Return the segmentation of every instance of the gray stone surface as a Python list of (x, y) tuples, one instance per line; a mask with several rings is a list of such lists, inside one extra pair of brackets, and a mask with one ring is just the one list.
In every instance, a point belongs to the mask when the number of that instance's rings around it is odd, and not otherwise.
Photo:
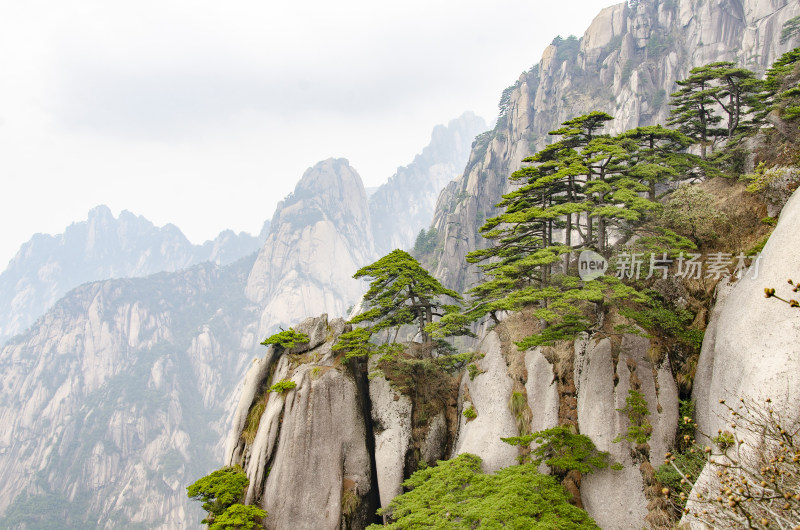
[(800, 247), (797, 243), (800, 224), (800, 193), (795, 192), (781, 213), (778, 224), (763, 250), (756, 278), (752, 271), (733, 286), (726, 288), (729, 292), (715, 307), (701, 353), (694, 385), (694, 395), (698, 425), (705, 432), (714, 434), (725, 425), (726, 413), (719, 400), (723, 399), (734, 402), (740, 398), (760, 400), (770, 397), (777, 408), (796, 413), (800, 411), (797, 406), (800, 368), (800, 321), (797, 310), (777, 300), (764, 298), (764, 288), (771, 287), (784, 298), (799, 298), (786, 283), (788, 279), (797, 279), (800, 268)]
[(643, 479), (639, 470), (640, 461), (633, 457), (634, 444), (623, 440), (615, 443), (614, 440), (626, 434), (629, 424), (627, 416), (618, 410), (625, 407), (631, 384), (631, 367), (633, 367), (650, 414), (647, 418), (653, 428), (649, 442), (651, 466), (658, 467), (663, 460), (663, 455), (673, 443), (678, 411), (678, 395), (677, 388), (667, 364), (654, 368), (648, 356), (650, 340), (636, 335), (624, 335), (615, 368), (619, 383), (614, 384), (615, 369), (610, 340), (590, 341), (577, 341), (574, 374), (578, 395), (578, 416), (580, 433), (589, 436), (600, 450), (609, 452), (613, 461), (619, 462), (625, 467), (621, 470), (605, 469), (582, 477), (581, 491), (584, 507), (603, 529), (617, 529), (638, 528), (645, 525), (644, 518), (647, 514), (647, 501), (644, 495)]
[[(800, 192), (795, 192), (784, 207), (776, 227), (763, 250), (757, 276), (754, 270), (736, 283), (725, 283), (718, 289), (717, 300), (706, 334), (695, 377), (693, 396), (695, 400), (698, 428), (713, 437), (720, 429), (729, 430), (726, 419), (730, 416), (720, 399), (734, 406), (740, 398), (761, 403), (768, 397), (772, 400), (771, 406), (782, 415), (797, 418), (800, 414), (798, 387), (800, 382), (800, 312), (779, 301), (763, 297), (765, 287), (775, 288), (777, 294), (785, 298), (798, 298), (797, 293), (791, 293), (786, 281), (797, 278), (800, 267), (800, 248), (797, 244), (800, 225)], [(689, 501), (690, 508), (697, 493), (715, 483), (714, 471), (707, 466), (698, 478)], [(683, 522), (687, 527), (703, 530), (702, 523), (686, 517)], [(747, 438), (744, 453), (759, 445), (758, 440)]]
[[(484, 371), (472, 380), (468, 377), (463, 378), (459, 401), (462, 405), (459, 409), (460, 418), (459, 429), (452, 457), (464, 453), (471, 453), (483, 458), (482, 469), (486, 472), (493, 472), (502, 468), (517, 464), (517, 448), (503, 442), (500, 437), (510, 437), (518, 435), (515, 419), (509, 410), (508, 405), (513, 386), (501, 348), (500, 338), (492, 330), (479, 345), (478, 351), (486, 354), (484, 358), (476, 362), (477, 366)], [(461, 413), (468, 406), (463, 396), (468, 389), (472, 404), (477, 413), (477, 417), (469, 422)]]
[(540, 348), (525, 351), (525, 363), (527, 370), (527, 380), (525, 384), (529, 408), (531, 409), (532, 415), (530, 428), (531, 432), (535, 432), (555, 427), (558, 423), (559, 396), (552, 365), (543, 357)]
[(402, 486), (405, 464), (405, 456), (411, 442), (412, 426), (412, 404), (409, 398), (392, 389), (388, 381), (382, 375), (370, 379), (369, 387), (375, 442), (375, 461), (381, 506), (385, 507), (396, 496), (402, 493)]

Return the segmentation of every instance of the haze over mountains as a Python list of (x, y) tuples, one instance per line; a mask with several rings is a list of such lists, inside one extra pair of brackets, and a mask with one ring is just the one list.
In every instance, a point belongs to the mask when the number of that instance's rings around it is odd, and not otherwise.
[[(0, 355), (0, 528), (196, 528), (202, 511), (185, 497), (185, 486), (221, 464), (225, 438), (237, 441), (239, 432), (229, 426), (244, 388), (259, 386), (242, 376), (252, 366), (266, 378), (271, 374), (260, 342), (269, 332), (327, 312), (331, 318), (309, 320), (321, 358), (297, 371), (306, 390), (334, 381), (351, 423), (327, 421), (332, 430), (308, 436), (304, 455), (319, 456), (352, 440), (360, 446), (358, 474), (370, 503), (387, 500), (407, 472), (407, 451), (418, 443), (434, 459), (444, 455), (448, 437), (456, 439), (456, 451), (477, 452), (494, 469), (516, 463), (516, 451), (497, 441), (500, 435), (517, 435), (517, 424), (507, 405), (512, 392), (524, 385), (536, 425), (544, 428), (568, 413), (627, 465), (622, 486), (611, 470), (585, 481), (585, 505), (604, 528), (639, 528), (648, 509), (643, 478), (626, 450), (610, 444), (622, 424), (612, 411), (623, 406), (629, 380), (615, 381), (614, 374), (639, 371), (651, 410), (658, 411), (652, 457), (670, 443), (677, 414), (677, 393), (669, 366), (652, 364), (646, 338), (629, 336), (615, 358), (609, 341), (572, 344), (574, 366), (554, 365), (537, 349), (525, 353), (522, 367), (507, 362), (514, 322), (484, 337), (481, 375), (463, 378), (460, 405), (468, 394), (481, 416), (469, 424), (459, 413), (451, 426), (437, 413), (424, 440), (414, 439), (410, 402), (379, 379), (358, 388), (347, 374), (327, 374), (331, 340), (344, 326), (326, 327), (358, 300), (362, 288), (351, 274), (394, 246), (410, 247), (419, 230), (433, 225), (435, 276), (460, 291), (474, 283), (476, 270), (463, 262), (466, 253), (484, 244), (478, 229), (510, 186), (506, 178), (563, 120), (593, 109), (616, 115), (615, 130), (661, 121), (668, 111), (664, 97), (694, 65), (730, 58), (761, 70), (796, 42), (778, 43), (781, 24), (800, 14), (800, 4), (786, 0), (677, 1), (622, 3), (602, 11), (581, 39), (562, 39), (547, 49), (540, 62), (511, 85), (501, 117), (493, 131), (471, 113), (435, 129), (430, 146), (368, 198), (358, 173), (344, 158), (330, 158), (311, 166), (275, 212), (260, 248), (247, 252), (249, 237), (233, 236), (217, 250), (192, 248), (171, 226), (158, 229), (131, 215), (115, 221), (104, 208), (95, 209), (87, 222), (58, 238), (37, 237), (18, 255), (2, 294), (29, 313), (45, 311), (27, 330), (4, 343)], [(284, 484), (269, 480), (266, 468), (252, 466), (270, 491), (306, 491), (332, 511), (331, 529), (340, 524), (343, 479)], [(78, 275), (62, 274), (75, 252), (97, 258), (83, 262), (107, 276), (91, 284)], [(375, 404), (374, 420), (384, 427), (374, 438), (387, 444), (379, 456), (372, 445), (368, 404)], [(294, 462), (285, 459), (275, 466), (286, 478), (297, 467), (309, 476), (311, 459)], [(285, 424), (297, 426), (312, 408), (310, 402), (286, 411)], [(570, 399), (570, 411), (559, 410), (559, 392)], [(3, 329), (25, 327), (9, 315)], [(46, 310), (59, 289), (73, 289)], [(134, 265), (115, 262), (117, 256), (133, 256)], [(775, 244), (770, 249), (774, 262), (784, 260)], [(49, 259), (64, 244), (63, 262)], [(288, 359), (283, 355), (279, 373), (289, 374)], [(277, 445), (274, 454), (289, 454), (288, 444)], [(108, 279), (113, 274), (149, 277)], [(287, 512), (274, 514), (273, 520), (287, 520)], [(128, 233), (143, 234), (141, 239), (124, 239)], [(314, 367), (324, 376), (313, 380)]]
[(164, 271), (172, 272), (205, 261), (226, 265), (257, 250), (265, 238), (269, 225), (268, 220), (258, 236), (224, 230), (213, 240), (194, 246), (175, 225), (156, 227), (146, 219), (124, 209), (116, 219), (109, 208), (101, 205), (90, 211), (86, 221), (70, 225), (63, 233), (56, 235), (37, 234), (24, 244), (0, 276), (0, 345), (12, 336), (23, 331), (69, 290), (83, 283), (111, 278), (141, 277)]
[[(20, 279), (10, 284), (24, 288), (3, 295), (25, 301), (30, 291), (51, 293), (70, 280), (85, 282), (87, 276), (54, 275), (60, 283), (47, 282), (46, 270), (116, 275), (149, 274), (159, 265), (167, 270), (141, 278), (108, 279), (75, 287), (27, 331), (9, 340), (0, 352), (0, 416), (7, 426), (0, 437), (0, 510), (6, 510), (0, 526), (60, 524), (67, 527), (195, 527), (201, 518), (185, 496), (185, 486), (214, 466), (204, 455), (219, 454), (235, 387), (249, 362), (264, 350), (258, 343), (272, 330), (290, 325), (310, 312), (343, 315), (361, 294), (361, 285), (351, 278), (356, 269), (377, 258), (370, 222), (396, 206), (384, 200), (371, 208), (358, 173), (343, 159), (329, 159), (308, 169), (292, 194), (279, 204), (259, 253), (229, 261), (247, 251), (248, 236), (218, 238), (218, 246), (192, 247), (175, 227), (157, 228), (125, 211), (117, 221), (104, 206), (91, 211), (89, 222), (72, 226), (61, 237), (38, 236), (19, 253), (11, 269)], [(435, 130), (429, 147), (372, 196), (392, 196), (402, 203), (415, 205), (406, 222), (381, 220), (381, 237), (407, 246), (413, 243), (412, 235), (431, 221), (437, 188), (458, 175), (474, 136), (486, 129), (484, 121), (469, 113)], [(70, 258), (77, 253), (86, 272)]]

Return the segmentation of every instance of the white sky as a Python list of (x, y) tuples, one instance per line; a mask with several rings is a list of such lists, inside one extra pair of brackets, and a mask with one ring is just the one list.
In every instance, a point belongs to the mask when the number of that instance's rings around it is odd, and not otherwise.
[(224, 228), (257, 233), (280, 199), (291, 191), (305, 169), (328, 157), (347, 157), (369, 187), (381, 184), (428, 143), (432, 128), (470, 109), (490, 121), (495, 119), (500, 92), (540, 58), (544, 48), (557, 34), (580, 36), (600, 9), (617, 2), (602, 0), (481, 0), (327, 1), (93, 0), (0, 0), (0, 227), (0, 269), (35, 232), (58, 233), (99, 204), (107, 204), (116, 215), (125, 208), (158, 224), (175, 223), (195, 244), (214, 237)]

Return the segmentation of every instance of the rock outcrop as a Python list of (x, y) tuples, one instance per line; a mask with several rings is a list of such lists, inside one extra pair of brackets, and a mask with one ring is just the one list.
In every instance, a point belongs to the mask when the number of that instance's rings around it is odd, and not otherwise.
[[(643, 528), (648, 511), (648, 500), (646, 496), (648, 473), (645, 462), (650, 465), (649, 472), (660, 465), (666, 452), (672, 445), (678, 418), (678, 390), (667, 361), (655, 366), (647, 355), (651, 346), (648, 339), (632, 335), (624, 335), (620, 344), (614, 345), (610, 339), (595, 341), (578, 341), (575, 345), (574, 379), (577, 391), (577, 414), (580, 433), (589, 436), (599, 449), (610, 453), (612, 460), (623, 465), (622, 470), (606, 469), (584, 476), (581, 485), (581, 494), (584, 507), (603, 529)], [(647, 418), (653, 429), (646, 447), (623, 439), (631, 422), (623, 411), (630, 391), (638, 392), (644, 397), (649, 414)]]
[[(262, 506), (269, 514), (265, 522), (267, 528), (329, 529), (360, 528), (373, 521), (378, 504), (377, 485), (374, 480), (371, 427), (365, 374), (354, 361), (344, 365), (330, 349), (345, 328), (343, 319), (330, 321), (324, 316), (309, 318), (293, 329), (303, 334), (320, 327), (326, 331), (322, 343), (312, 340), (309, 344), (296, 346), (290, 353), (279, 346), (271, 346), (265, 358), (251, 368), (245, 393), (237, 411), (247, 410), (253, 424), (242, 421), (239, 413), (226, 450), (226, 464), (245, 467), (250, 482), (245, 502)], [(270, 386), (280, 381), (292, 381), (297, 386), (283, 393), (269, 391)]]
[[(460, 392), (460, 421), (453, 456), (464, 453), (477, 454), (482, 460), (481, 466), (484, 472), (492, 473), (502, 468), (517, 464), (517, 449), (501, 440), (501, 437), (513, 437), (519, 434), (514, 417), (508, 407), (513, 388), (513, 382), (510, 376), (497, 333), (491, 331), (479, 345), (478, 351), (485, 356), (475, 363), (480, 372), (473, 378), (463, 377)], [(466, 417), (463, 412), (470, 408), (478, 415), (473, 419)]]
[(0, 345), (12, 336), (22, 332), (68, 291), (86, 282), (117, 278), (141, 277), (163, 271), (172, 272), (206, 261), (211, 261), (219, 265), (226, 265), (257, 251), (265, 236), (254, 237), (244, 233), (237, 234), (229, 230), (220, 233), (218, 237), (201, 245), (192, 245), (175, 225), (157, 227), (144, 218), (123, 210), (117, 219), (106, 206), (98, 206), (89, 212), (87, 221), (72, 224), (61, 234), (54, 236), (38, 234), (22, 246), (0, 277)]
[(797, 310), (777, 300), (764, 298), (764, 288), (775, 288), (778, 295), (787, 298), (796, 298), (787, 284), (787, 279), (797, 278), (800, 267), (800, 250), (797, 244), (797, 231), (800, 226), (800, 192), (795, 192), (781, 212), (777, 226), (764, 247), (757, 265), (734, 285), (723, 283), (718, 290), (716, 303), (704, 340), (693, 387), (698, 427), (702, 432), (715, 434), (720, 429), (725, 430), (727, 411), (719, 400), (726, 400), (733, 403), (743, 398), (760, 402), (769, 397), (776, 409), (792, 414), (798, 414), (796, 392), (800, 370), (800, 359), (797, 354), (797, 345), (800, 341), (800, 321)]

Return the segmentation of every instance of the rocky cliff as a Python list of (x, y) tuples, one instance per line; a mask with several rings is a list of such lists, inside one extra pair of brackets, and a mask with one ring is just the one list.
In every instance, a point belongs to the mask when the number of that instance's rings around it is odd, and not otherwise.
[[(584, 506), (603, 529), (641, 528), (649, 514), (648, 506), (652, 472), (673, 442), (678, 413), (678, 391), (667, 359), (654, 363), (649, 356), (650, 340), (627, 334), (620, 341), (586, 340), (554, 348), (537, 348), (520, 353), (514, 343), (529, 331), (532, 319), (516, 313), (484, 336), (477, 349), (474, 370), (462, 370), (453, 377), (443, 372), (432, 380), (371, 362), (368, 382), (366, 367), (346, 363), (330, 349), (346, 326), (342, 320), (329, 321), (327, 315), (305, 320), (293, 328), (308, 335), (311, 342), (286, 350), (276, 345), (250, 366), (226, 442), (225, 465), (242, 465), (251, 481), (244, 502), (259, 505), (270, 514), (264, 521), (268, 529), (361, 528), (374, 519), (374, 511), (402, 492), (401, 482), (421, 465), (468, 452), (480, 456), (486, 473), (517, 464), (518, 450), (500, 439), (571, 422), (624, 467), (604, 470), (584, 477), (579, 494)], [(629, 420), (622, 410), (631, 389), (641, 392), (651, 413), (652, 434), (647, 445), (618, 440), (627, 433)], [(284, 393), (268, 392), (272, 384), (289, 379), (298, 385)], [(470, 407), (478, 416), (469, 420), (462, 412)], [(521, 405), (512, 397), (520, 395)]]
[[(705, 337), (697, 368), (693, 394), (699, 431), (713, 436), (720, 432), (731, 432), (731, 416), (724, 403), (730, 403), (735, 407), (741, 399), (762, 406), (768, 398), (770, 405), (783, 420), (793, 423), (800, 415), (798, 404), (798, 376), (800, 369), (797, 346), (800, 342), (800, 321), (798, 310), (776, 300), (764, 297), (764, 288), (775, 288), (780, 297), (795, 297), (786, 283), (787, 279), (796, 278), (800, 264), (800, 252), (796, 243), (800, 217), (800, 192), (795, 191), (781, 213), (778, 223), (763, 250), (758, 268), (737, 282), (724, 280), (717, 287), (715, 305)], [(708, 495), (708, 490), (716, 491), (716, 470), (707, 465), (702, 474), (698, 477), (688, 506), (693, 510), (709, 509), (705, 504), (693, 504), (698, 492)], [(765, 442), (758, 435), (741, 429), (736, 433), (746, 441), (742, 457), (744, 461)], [(705, 525), (686, 517), (691, 528), (704, 529)], [(703, 436), (703, 443), (712, 443)]]
[(469, 155), (471, 145), (475, 136), (489, 129), (484, 120), (468, 112), (444, 125), (439, 125), (433, 129), (430, 142), (409, 165), (398, 168), (396, 173), (369, 198), (369, 202), (375, 247), (378, 254), (383, 255), (394, 249), (408, 250), (414, 246), (415, 239), (421, 229), (427, 229), (433, 216), (438, 195), (448, 182), (461, 175)]
[(356, 270), (376, 259), (367, 199), (361, 178), (345, 159), (328, 159), (307, 170), (291, 195), (279, 204), (272, 219), (272, 225), (266, 242), (259, 253), (247, 283), (246, 296), (253, 302), (264, 306), (261, 318), (260, 333), (266, 335), (281, 326), (287, 326), (309, 315), (323, 312), (339, 316), (346, 315), (349, 306), (355, 304), (362, 293), (362, 283), (352, 278)]
[(185, 487), (200, 473), (207, 472), (204, 456), (218, 445), (230, 393), (245, 364), (260, 349), (253, 324), (258, 317), (242, 294), (252, 262), (251, 257), (222, 269), (209, 263), (174, 273), (164, 273), (143, 279), (109, 280), (81, 286), (60, 301), (26, 333), (13, 339), (0, 351), (0, 415), (4, 426), (0, 443), (1, 505), (5, 512), (0, 527), (44, 528), (56, 524), (65, 528), (176, 527), (197, 524), (199, 518), (186, 506)]
[(714, 61), (731, 60), (762, 73), (781, 53), (798, 45), (797, 38), (784, 44), (779, 43), (782, 24), (800, 14), (800, 4), (790, 0), (736, 0), (714, 1), (692, 0), (655, 0), (619, 4), (602, 10), (580, 39), (557, 39), (545, 51), (540, 61), (510, 87), (502, 104), (503, 111), (494, 130), (477, 138), (463, 176), (448, 185), (438, 199), (433, 225), (439, 237), (435, 273), (448, 287), (461, 290), (475, 283), (478, 277), (477, 268), (463, 266), (465, 253), (485, 245), (478, 230), (485, 219), (498, 213), (495, 205), (510, 188), (507, 178), (529, 156), (549, 143), (548, 133), (565, 120), (594, 110), (606, 112), (615, 117), (608, 132), (620, 132), (637, 126), (665, 123), (669, 112), (669, 94), (676, 90), (676, 80), (684, 78), (691, 68)]
[(204, 261), (212, 261), (220, 265), (226, 265), (256, 251), (263, 241), (265, 234), (256, 237), (243, 233), (237, 234), (229, 230), (220, 233), (218, 237), (201, 245), (192, 245), (175, 225), (157, 227), (142, 217), (123, 210), (117, 219), (106, 206), (98, 206), (89, 212), (87, 221), (72, 224), (61, 234), (54, 236), (38, 234), (22, 246), (0, 277), (0, 345), (12, 336), (23, 331), (72, 288), (87, 282), (115, 278), (141, 277), (163, 271), (176, 271)]
[[(249, 504), (258, 504), (268, 511), (266, 527), (270, 529), (291, 528), (314, 528), (335, 530), (341, 528), (362, 528), (374, 520), (378, 505), (377, 484), (374, 478), (374, 461), (368, 393), (365, 375), (356, 362), (346, 363), (330, 349), (346, 327), (342, 319), (328, 321), (327, 314), (317, 318), (308, 318), (293, 329), (309, 336), (310, 342), (287, 350), (277, 345), (271, 346), (265, 357), (253, 362), (245, 380), (242, 396), (233, 419), (233, 428), (228, 437), (225, 456), (226, 465), (242, 465), (250, 480), (245, 500)], [(270, 392), (271, 385), (288, 379), (297, 385), (285, 392)]]

